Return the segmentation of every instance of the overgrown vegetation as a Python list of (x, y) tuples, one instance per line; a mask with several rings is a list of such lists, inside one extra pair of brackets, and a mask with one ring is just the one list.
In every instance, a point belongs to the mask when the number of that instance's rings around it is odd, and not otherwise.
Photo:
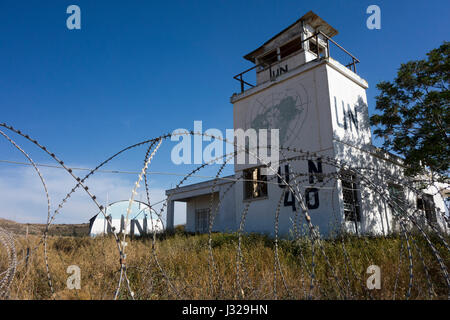
[[(280, 240), (278, 254), (283, 277), (278, 270), (274, 278), (274, 240), (264, 235), (250, 234), (242, 238), (242, 262), (238, 263), (238, 236), (234, 234), (213, 233), (212, 244), (217, 273), (212, 273), (212, 287), (210, 283), (210, 269), (209, 264), (208, 235), (193, 235), (179, 230), (173, 234), (165, 234), (158, 237), (155, 248), (157, 260), (163, 271), (158, 266), (152, 251), (152, 239), (130, 239), (126, 251), (130, 283), (137, 299), (274, 299), (308, 299), (311, 280), (312, 253), (310, 240), (304, 239), (296, 241)], [(311, 292), (312, 299), (404, 299), (409, 287), (409, 262), (404, 238), (395, 236), (387, 238), (366, 238), (348, 237), (320, 242), (314, 246), (314, 287)], [(116, 243), (112, 237), (91, 238), (87, 237), (49, 237), (49, 263), (56, 299), (112, 299), (119, 280), (119, 261)], [(417, 237), (415, 243), (410, 241), (413, 258), (413, 281), (411, 299), (447, 299), (448, 288), (442, 276), (441, 270), (428, 245)], [(52, 295), (47, 280), (42, 244), (32, 255), (27, 264), (21, 263), (11, 288), (10, 299), (51, 299)], [(368, 291), (365, 282), (369, 276), (366, 271), (369, 265), (378, 265), (381, 269), (381, 289)], [(68, 265), (78, 265), (81, 270), (81, 290), (70, 290), (65, 286), (69, 276), (66, 272)], [(33, 248), (38, 241), (38, 237), (32, 236), (27, 239), (22, 237), (17, 242), (19, 259), (23, 259), (27, 247)], [(448, 269), (450, 258), (448, 251), (436, 240), (435, 245)], [(126, 290), (121, 290), (120, 299), (130, 299)], [(0, 259), (0, 271), (4, 269), (6, 260)], [(429, 297), (429, 284), (433, 285)], [(430, 278), (428, 284), (426, 271)]]
[(411, 174), (423, 173), (424, 166), (441, 176), (435, 177), (447, 181), (449, 177), (450, 151), (450, 95), (449, 91), (450, 73), (450, 42), (445, 41), (441, 46), (428, 52), (426, 59), (407, 62), (401, 65), (393, 82), (383, 81), (376, 85), (380, 92), (376, 99), (376, 108), (380, 113), (371, 116), (371, 124), (376, 127), (373, 134), (383, 139), (383, 147), (402, 156), (408, 166), (406, 173)]
[[(9, 232), (18, 235), (26, 235), (28, 229), (28, 234), (33, 235), (42, 235), (48, 225), (42, 224), (18, 223), (13, 221), (0, 218), (0, 226)], [(89, 235), (89, 222), (84, 224), (51, 224), (48, 233), (53, 236), (70, 236), (81, 237)]]

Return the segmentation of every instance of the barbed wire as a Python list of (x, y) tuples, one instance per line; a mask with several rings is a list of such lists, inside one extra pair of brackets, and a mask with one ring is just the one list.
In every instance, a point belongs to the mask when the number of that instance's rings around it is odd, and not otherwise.
[[(23, 263), (37, 247), (43, 244), (47, 279), (52, 298), (57, 298), (57, 291), (51, 275), (51, 266), (49, 262), (48, 231), (55, 218), (78, 188), (82, 188), (102, 214), (113, 234), (118, 254), (118, 281), (113, 294), (114, 299), (122, 298), (121, 292), (123, 288), (131, 299), (139, 298), (133, 280), (128, 275), (129, 267), (126, 252), (132, 243), (127, 241), (127, 228), (130, 222), (131, 207), (139, 187), (144, 182), (146, 199), (145, 204), (149, 207), (151, 224), (151, 259), (165, 280), (170, 291), (179, 299), (188, 297), (189, 284), (180, 284), (176, 276), (167, 272), (167, 268), (159, 259), (157, 249), (157, 232), (154, 228), (152, 211), (162, 221), (163, 212), (167, 209), (173, 195), (191, 178), (211, 178), (208, 206), (208, 267), (209, 273), (207, 295), (211, 297), (227, 298), (224, 286), (214, 254), (213, 241), (216, 217), (228, 193), (233, 191), (237, 184), (248, 182), (280, 186), (280, 198), (275, 203), (273, 230), (273, 253), (272, 296), (277, 299), (283, 293), (283, 297), (294, 298), (294, 292), (297, 288), (287, 282), (281, 259), (279, 225), (283, 200), (291, 194), (293, 209), (292, 226), (293, 236), (291, 241), (298, 248), (296, 252), (302, 272), (301, 285), (304, 298), (332, 298), (347, 299), (356, 297), (356, 292), (352, 291), (351, 284), (353, 280), (359, 284), (364, 295), (373, 300), (373, 294), (364, 284), (360, 270), (355, 269), (355, 262), (347, 248), (346, 241), (348, 230), (343, 220), (341, 208), (335, 206), (335, 201), (331, 201), (330, 224), (336, 235), (329, 237), (322, 234), (310, 212), (309, 199), (305, 199), (303, 190), (314, 187), (319, 190), (329, 190), (333, 199), (347, 173), (356, 176), (360, 186), (349, 188), (353, 192), (365, 187), (390, 208), (393, 221), (399, 222), (401, 245), (393, 289), (393, 296), (395, 300), (405, 253), (407, 257), (408, 271), (408, 283), (404, 298), (411, 298), (414, 282), (414, 259), (411, 244), (413, 244), (426, 279), (428, 298), (433, 299), (433, 285), (436, 281), (431, 275), (418, 241), (424, 240), (438, 264), (442, 278), (447, 287), (447, 296), (450, 297), (450, 284), (447, 267), (442, 250), (450, 251), (446, 236), (440, 228), (427, 220), (425, 226), (419, 222), (420, 211), (389, 193), (386, 186), (386, 181), (394, 182), (416, 195), (423, 196), (424, 192), (416, 187), (417, 180), (401, 177), (385, 168), (369, 166), (358, 166), (319, 152), (311, 152), (289, 147), (280, 147), (280, 167), (285, 164), (289, 171), (284, 175), (272, 168), (271, 163), (263, 160), (257, 155), (254, 149), (244, 148), (219, 136), (192, 131), (169, 133), (131, 145), (117, 152), (92, 169), (67, 166), (64, 162), (46, 147), (28, 135), (4, 123), (0, 123), (1, 127), (25, 138), (51, 157), (58, 165), (36, 164), (26, 152), (2, 130), (0, 134), (25, 156), (30, 163), (8, 160), (0, 160), (4, 164), (31, 165), (41, 179), (46, 194), (48, 211), (45, 231), (33, 250), (18, 261), (16, 255), (14, 238), (0, 227), (0, 242), (5, 249), (9, 260), (5, 271), (0, 272), (0, 298), (7, 298), (17, 267)], [(163, 141), (181, 135), (207, 137), (233, 145), (235, 151), (215, 158), (201, 164), (187, 174), (148, 171)], [(138, 177), (133, 187), (126, 212), (125, 233), (119, 234), (106, 214), (106, 207), (100, 204), (85, 182), (97, 173), (132, 174)], [(234, 298), (260, 297), (262, 283), (253, 282), (251, 275), (257, 271), (245, 255), (243, 242), (247, 227), (247, 218), (251, 213), (255, 199), (250, 198), (244, 201), (237, 230), (235, 269)], [(52, 213), (50, 199), (45, 181), (38, 167), (58, 168), (67, 171), (75, 182), (75, 186), (70, 190)], [(259, 165), (273, 172), (265, 180), (245, 178), (243, 173), (236, 172), (234, 177), (220, 177), (228, 162), (242, 152), (258, 160)], [(141, 171), (106, 170), (101, 168), (123, 153), (141, 146), (148, 146)], [(148, 175), (180, 175), (181, 179), (162, 201), (151, 203)], [(319, 162), (328, 169), (322, 172), (297, 171), (298, 163), (305, 160)], [(325, 246), (325, 241), (329, 241), (336, 250), (341, 250), (345, 261), (344, 270), (339, 268)], [(199, 175), (200, 171), (215, 164), (218, 159), (222, 161), (214, 176)], [(318, 267), (327, 269), (332, 276), (328, 279), (320, 279), (318, 272)], [(366, 251), (360, 249), (358, 259), (372, 260)], [(368, 238), (356, 230), (356, 236), (369, 246)], [(77, 170), (89, 172), (82, 179), (74, 174)], [(229, 184), (223, 190), (218, 187), (218, 180)], [(442, 196), (439, 189), (432, 195)], [(304, 285), (309, 278), (309, 289)], [(162, 203), (157, 211), (154, 205)], [(383, 217), (381, 213), (381, 224), (384, 228)], [(386, 237), (384, 230), (380, 237)], [(428, 183), (426, 179), (420, 182)]]

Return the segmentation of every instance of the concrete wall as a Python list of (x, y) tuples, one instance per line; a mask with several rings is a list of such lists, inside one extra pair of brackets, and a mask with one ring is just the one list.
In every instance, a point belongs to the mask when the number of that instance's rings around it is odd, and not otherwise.
[[(395, 200), (394, 195), (389, 192), (389, 188), (390, 184), (399, 185), (403, 188), (406, 205), (404, 210), (395, 213), (414, 217), (421, 227), (425, 230), (429, 230), (430, 228), (423, 212), (417, 210), (417, 198), (422, 192), (433, 195), (433, 199), (437, 212), (436, 212), (438, 228), (445, 233), (449, 232), (448, 228), (441, 213), (446, 211), (444, 200), (438, 191), (446, 186), (436, 183), (423, 190), (413, 183), (405, 178), (402, 166), (398, 164), (398, 160), (393, 157), (378, 155), (372, 152), (335, 140), (336, 159), (357, 169), (360, 175), (361, 203), (363, 212), (361, 221), (358, 225), (359, 230), (366, 233), (378, 234), (382, 234), (386, 235), (392, 232), (397, 232), (401, 231), (399, 222), (394, 216), (393, 210), (391, 206)], [(354, 231), (354, 222), (346, 222), (344, 225), (348, 231)], [(408, 228), (413, 227), (413, 223), (407, 223)], [(340, 184), (337, 185), (341, 188)]]
[[(388, 188), (390, 183), (397, 184), (402, 180), (403, 173), (401, 167), (391, 162), (378, 158), (366, 150), (343, 143), (339, 141), (335, 141), (335, 156), (337, 160), (341, 162), (344, 167), (352, 167), (356, 172), (361, 197), (360, 201), (361, 205), (361, 221), (357, 224), (358, 230), (364, 233), (383, 234), (387, 234), (392, 231), (393, 227), (392, 215), (387, 200), (389, 196)], [(344, 229), (350, 232), (355, 232), (356, 227), (354, 222), (344, 222)], [(339, 192), (342, 192), (341, 182), (338, 181)], [(340, 199), (341, 210), (343, 210), (343, 199)]]
[(333, 138), (354, 145), (361, 147), (367, 146), (372, 144), (366, 93), (367, 83), (352, 72), (346, 68), (336, 63), (332, 62), (326, 66), (329, 91), (327, 96), (329, 100), (329, 108), (331, 112), (332, 122)]
[(311, 52), (307, 50), (303, 50), (282, 59), (276, 63), (271, 66), (271, 68), (265, 68), (257, 71), (257, 84), (259, 85), (266, 82), (271, 80), (271, 73), (272, 71), (272, 76), (275, 75), (277, 76), (287, 71), (287, 72), (291, 71), (307, 62), (314, 60), (317, 56)]
[[(311, 151), (317, 151), (331, 149), (333, 133), (331, 125), (331, 117), (329, 107), (327, 72), (325, 63), (317, 64), (313, 62), (308, 67), (289, 77), (280, 77), (269, 85), (263, 87), (259, 90), (240, 99), (234, 101), (233, 113), (234, 121), (234, 128), (246, 130), (250, 128), (259, 129), (280, 129), (280, 144), (285, 147), (289, 146)], [(235, 170), (239, 171), (254, 166), (254, 164), (235, 164)]]
[[(343, 209), (342, 187), (340, 179), (333, 178), (322, 182), (316, 181), (310, 182), (308, 176), (298, 177), (298, 192), (308, 206), (307, 197), (311, 197), (309, 201), (312, 205), (309, 211), (313, 225), (317, 226), (322, 235), (327, 236), (341, 229), (351, 232), (369, 233), (386, 235), (399, 229), (399, 225), (395, 221), (390, 204), (392, 196), (389, 192), (389, 184), (402, 184), (404, 180), (402, 167), (396, 157), (378, 154), (372, 144), (366, 93), (367, 82), (345, 67), (331, 59), (327, 61), (313, 61), (285, 75), (281, 75), (273, 81), (252, 89), (237, 97), (233, 97), (234, 107), (234, 127), (245, 130), (249, 128), (260, 129), (280, 129), (280, 141), (282, 145), (317, 153), (324, 156), (329, 156), (340, 165), (322, 163), (323, 173), (336, 172), (336, 167), (347, 166), (358, 168), (357, 173), (360, 191), (359, 202), (361, 206), (361, 221), (356, 224), (352, 221), (345, 221)], [(291, 204), (292, 198), (291, 193), (285, 201), (284, 189), (279, 186), (276, 176), (269, 176), (268, 196), (251, 202), (244, 199), (244, 186), (241, 181), (235, 185), (235, 212), (236, 228), (239, 228), (243, 213), (246, 212), (244, 231), (249, 232), (257, 232), (275, 235), (275, 215), (279, 204), (279, 235), (290, 237), (299, 225), (304, 224), (303, 213), (298, 213), (299, 206), (297, 202), (294, 211)], [(308, 174), (309, 169), (307, 160), (290, 162), (290, 172)], [(417, 191), (404, 188), (409, 205), (409, 214), (415, 210)], [(289, 104), (283, 104), (288, 100), (295, 101), (295, 111), (289, 122), (283, 123), (283, 112), (289, 109)], [(258, 164), (235, 164), (236, 177), (240, 177), (244, 169), (256, 166)], [(437, 210), (445, 211), (443, 198), (437, 194), (434, 198)], [(297, 153), (282, 151), (279, 159), (292, 157)], [(438, 215), (438, 224), (443, 231), (446, 227), (442, 215)], [(319, 207), (314, 205), (315, 199), (319, 199)], [(284, 166), (281, 162), (281, 174), (284, 175)], [(315, 188), (318, 192), (311, 193), (311, 188)]]
[[(297, 201), (292, 206), (293, 196), (292, 192), (286, 193), (282, 183), (278, 185), (278, 179), (274, 176), (269, 178), (268, 189), (268, 195), (266, 198), (258, 199), (252, 201), (244, 200), (244, 182), (237, 183), (235, 189), (236, 199), (236, 219), (238, 227), (242, 219), (244, 211), (246, 210), (244, 229), (245, 232), (254, 232), (265, 233), (273, 236), (275, 233), (275, 223), (276, 213), (279, 209), (278, 226), (278, 231), (280, 236), (285, 237), (292, 237), (296, 231), (300, 233), (300, 229), (306, 232), (304, 215)], [(313, 183), (309, 183), (309, 175), (296, 178), (291, 177), (290, 182), (293, 186), (294, 192), (301, 196), (305, 204), (309, 206), (308, 211), (312, 222), (325, 237), (336, 231), (334, 227), (340, 225), (341, 216), (338, 204), (338, 196), (334, 180), (319, 182), (316, 178)], [(303, 173), (308, 172), (308, 162), (303, 160), (290, 163), (290, 170)], [(326, 173), (335, 169), (323, 163), (323, 172)], [(285, 170), (282, 164), (282, 169), (281, 176), (285, 176)]]
[[(437, 225), (438, 229), (445, 233), (449, 234), (450, 230), (443, 216), (446, 212), (448, 214), (444, 200), (443, 196), (440, 194), (440, 190), (447, 189), (447, 191), (450, 187), (448, 184), (439, 183), (435, 183), (435, 184), (427, 187), (423, 192), (427, 194), (433, 195), (433, 200), (436, 207), (436, 211)], [(425, 230), (430, 230), (429, 226), (424, 215), (419, 212), (415, 214), (421, 217), (417, 220)], [(411, 200), (416, 201), (415, 197)]]
[[(322, 170), (323, 174), (336, 173), (337, 168), (349, 166), (357, 169), (360, 191), (361, 221), (356, 224), (359, 233), (382, 234), (386, 235), (399, 229), (390, 206), (389, 183), (402, 184), (404, 171), (397, 158), (377, 152), (372, 145), (366, 94), (367, 82), (345, 67), (331, 60), (312, 61), (298, 68), (231, 98), (233, 105), (234, 129), (279, 129), (281, 146), (317, 153), (322, 159)], [(278, 234), (282, 237), (293, 237), (295, 232), (306, 232), (304, 216), (297, 201), (293, 202), (292, 192), (285, 193), (286, 188), (276, 175), (268, 175), (268, 196), (250, 201), (244, 199), (244, 184), (241, 180), (235, 184), (223, 184), (218, 186), (213, 205), (214, 209), (221, 200), (213, 231), (237, 231), (244, 221), (244, 231), (275, 235), (275, 215), (278, 211)], [(309, 173), (312, 166), (318, 169), (319, 159), (289, 161), (289, 173), (304, 174), (295, 178), (290, 175), (290, 181), (294, 186), (294, 191), (307, 207), (313, 225), (326, 237), (342, 230), (356, 232), (355, 222), (344, 219), (341, 181), (335, 177), (320, 181), (316, 178), (310, 179)], [(195, 209), (210, 208), (210, 197), (205, 189), (186, 192), (189, 196), (187, 207), (187, 231), (195, 232)], [(235, 178), (240, 180), (244, 169), (254, 167), (259, 163), (235, 164)], [(415, 209), (417, 191), (404, 189), (411, 211)], [(434, 198), (437, 209), (445, 210), (443, 199), (437, 194)], [(281, 150), (280, 160), (294, 156), (299, 153)], [(447, 230), (442, 215), (438, 215), (438, 223), (441, 229)], [(280, 162), (280, 174), (286, 179), (285, 163)], [(331, 162), (326, 161), (326, 157), (331, 157)], [(437, 189), (427, 192), (435, 194)]]
[[(287, 146), (313, 152), (326, 156), (333, 156), (333, 138), (332, 121), (330, 109), (327, 67), (325, 63), (312, 62), (300, 68), (297, 74), (278, 78), (273, 83), (234, 103), (234, 127), (244, 129), (253, 128), (257, 129), (266, 128), (280, 129), (280, 142), (283, 146)], [(275, 231), (274, 226), (275, 214), (280, 202), (279, 227), (279, 234), (285, 236), (292, 235), (297, 224), (296, 219), (304, 224), (303, 213), (297, 213), (290, 204), (285, 205), (284, 196), (284, 189), (278, 185), (276, 176), (268, 176), (273, 179), (268, 184), (268, 198), (252, 201), (248, 208), (248, 212), (245, 219), (245, 231), (266, 233), (273, 235)], [(334, 231), (331, 227), (341, 220), (336, 184), (333, 180), (321, 182), (317, 181), (310, 183), (307, 175), (298, 179), (299, 189), (298, 193), (304, 198), (309, 194), (311, 207), (310, 213), (313, 224), (318, 226), (320, 232), (326, 235)], [(238, 227), (247, 202), (244, 200), (243, 183), (239, 182), (235, 186), (236, 218)], [(288, 123), (282, 123), (283, 115), (280, 107), (284, 99), (290, 99), (295, 102), (295, 115), (289, 119)], [(308, 160), (291, 162), (290, 172), (308, 173)], [(256, 166), (253, 164), (235, 164), (236, 176), (240, 176), (243, 169)], [(307, 188), (316, 188), (318, 193), (319, 205), (315, 208), (316, 193), (306, 192)], [(279, 159), (292, 157), (298, 153), (283, 151)], [(334, 171), (335, 167), (322, 163), (324, 173)], [(287, 204), (293, 199), (291, 194), (287, 198)], [(282, 163), (282, 175), (284, 175), (284, 167)], [(297, 212), (299, 208), (297, 203), (296, 208)]]
[[(212, 203), (213, 215), (215, 212), (215, 218), (213, 227), (213, 231), (232, 232), (236, 230), (235, 218), (234, 214), (235, 210), (234, 205), (234, 189), (230, 187), (230, 183), (222, 184), (216, 187)], [(211, 194), (203, 194), (191, 198), (186, 201), (187, 204), (186, 209), (186, 231), (191, 232), (196, 232), (195, 227), (196, 226), (195, 219), (195, 211), (198, 209), (209, 209), (211, 206)], [(220, 206), (218, 206), (220, 200)]]

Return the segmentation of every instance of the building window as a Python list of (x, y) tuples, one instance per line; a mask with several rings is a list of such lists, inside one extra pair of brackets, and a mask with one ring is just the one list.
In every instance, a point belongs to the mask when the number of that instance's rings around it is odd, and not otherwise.
[(396, 207), (399, 208), (399, 207), (403, 209), (406, 207), (406, 199), (404, 189), (402, 186), (395, 184), (392, 183), (388, 184), (388, 189), (390, 197), (393, 201)]
[[(317, 55), (317, 45), (315, 41), (311, 40), (309, 40), (309, 50), (315, 54)], [(319, 55), (320, 57), (325, 56), (325, 48), (319, 44)]]
[(417, 197), (417, 209), (421, 210), (424, 214), (426, 218), (429, 223), (436, 223), (437, 221), (436, 213), (435, 209), (435, 205), (433, 200), (433, 196), (428, 194), (424, 194), (421, 196)]
[(200, 233), (204, 233), (209, 232), (209, 219), (210, 215), (209, 212), (210, 212), (209, 208), (204, 208), (206, 209), (196, 209), (195, 212), (195, 231)]
[(284, 45), (280, 47), (280, 58), (282, 59), (292, 54), (301, 50), (302, 48), (301, 39), (299, 38), (296, 39), (291, 41)]
[(361, 211), (359, 202), (360, 196), (360, 191), (358, 185), (356, 181), (356, 176), (348, 172), (342, 172), (341, 175), (342, 190), (343, 196), (344, 210), (345, 220), (348, 221), (361, 222)]
[(252, 168), (244, 170), (243, 179), (244, 177), (244, 199), (255, 199), (260, 198), (267, 197), (268, 193), (267, 188), (267, 175), (261, 175), (261, 168)]
[(445, 208), (443, 217), (447, 223), (448, 228), (450, 228), (450, 197), (447, 192), (444, 202), (445, 203), (444, 210)]
[(276, 49), (268, 53), (263, 56), (258, 58), (258, 61), (266, 68), (278, 61), (278, 56), (277, 51)]

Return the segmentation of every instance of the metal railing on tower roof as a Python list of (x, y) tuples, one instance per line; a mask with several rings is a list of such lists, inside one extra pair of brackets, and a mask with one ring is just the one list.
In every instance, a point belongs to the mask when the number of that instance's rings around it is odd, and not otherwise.
[[(309, 51), (313, 53), (320, 59), (320, 51), (321, 49), (319, 43), (319, 35), (323, 36), (326, 40), (326, 57), (330, 57), (330, 42), (333, 44), (351, 58), (352, 61), (344, 66), (356, 73), (356, 64), (361, 62), (358, 59), (335, 41), (321, 31), (319, 31), (311, 36), (299, 42), (303, 49), (303, 44), (306, 42), (314, 39), (316, 44), (316, 49), (313, 51)], [(269, 69), (272, 75), (272, 66), (279, 64), (278, 60), (271, 63), (264, 62), (256, 64), (252, 67), (234, 76), (233, 78), (240, 82), (241, 92), (242, 93), (246, 90), (245, 86), (246, 86), (251, 88), (257, 86), (250, 83), (244, 79), (244, 75), (253, 70), (259, 68)], [(289, 43), (292, 45), (299, 43)]]

